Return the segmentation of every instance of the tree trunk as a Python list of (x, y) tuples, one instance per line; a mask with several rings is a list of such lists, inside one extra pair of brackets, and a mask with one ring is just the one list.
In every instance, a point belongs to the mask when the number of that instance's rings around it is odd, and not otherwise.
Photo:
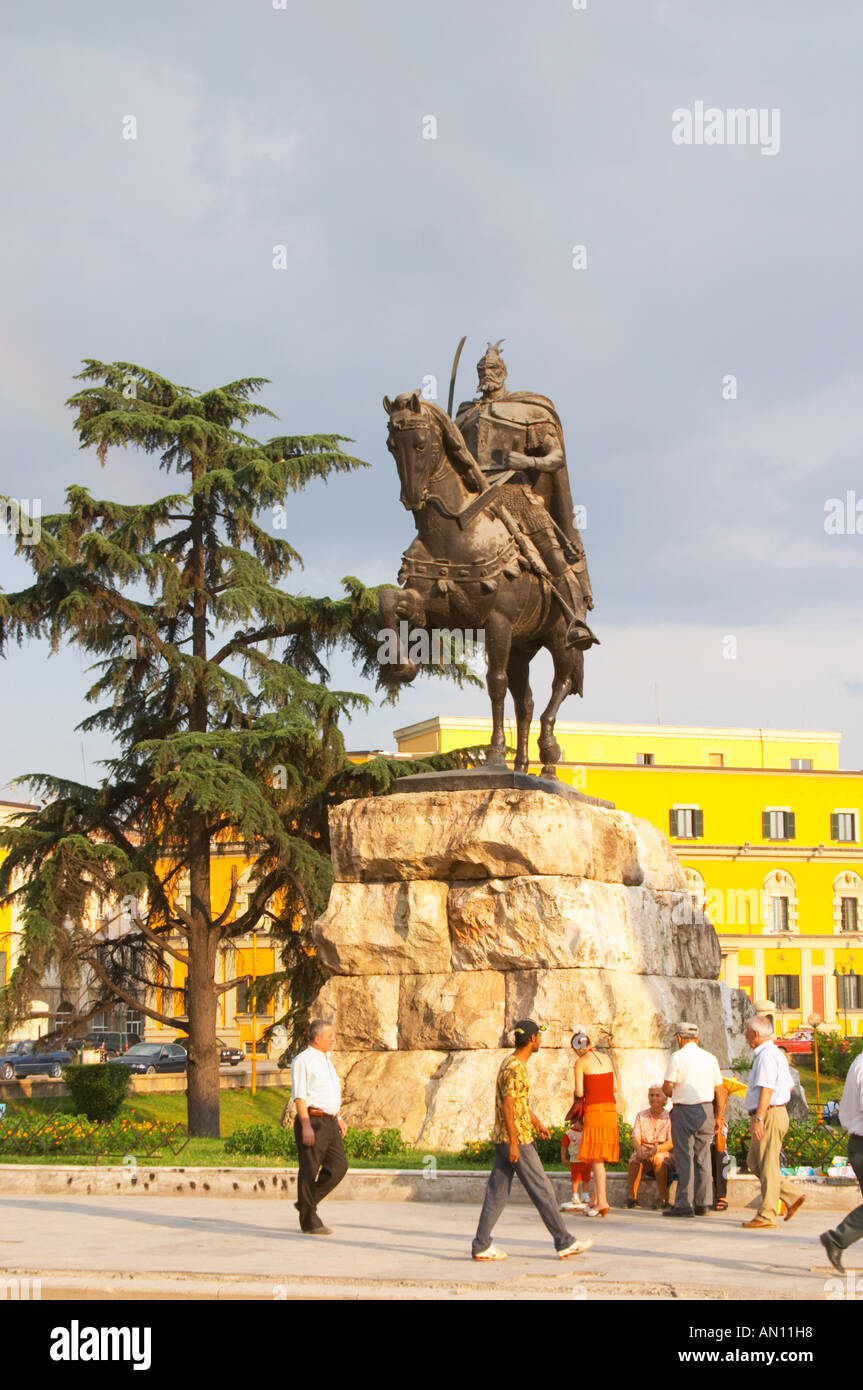
[(194, 1137), (220, 1138), (220, 1092), (219, 1055), (216, 1043), (217, 998), (214, 975), (213, 944), (216, 934), (197, 925), (189, 934), (188, 947), (187, 1003), (189, 1026), (189, 1059), (187, 1073), (187, 1105), (189, 1134)]
[[(189, 1027), (189, 1059), (187, 1075), (187, 1107), (189, 1133), (195, 1137), (220, 1137), (220, 1098), (219, 1055), (216, 1044), (216, 1007), (215, 970), (218, 933), (213, 930), (210, 867), (210, 839), (207, 821), (201, 812), (193, 811), (189, 823), (189, 861), (192, 927), (188, 937), (188, 968), (186, 997)], [(192, 623), (194, 655), (203, 662), (207, 655), (207, 604), (202, 500), (197, 496), (193, 503), (191, 573), (193, 586)], [(189, 726), (191, 732), (206, 733), (208, 722), (206, 678), (199, 674), (191, 703)], [(192, 478), (198, 482), (206, 466), (202, 455), (192, 452)]]

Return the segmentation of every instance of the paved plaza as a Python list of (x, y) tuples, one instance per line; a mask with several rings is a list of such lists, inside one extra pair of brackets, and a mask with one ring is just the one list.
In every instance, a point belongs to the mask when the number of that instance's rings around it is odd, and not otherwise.
[[(468, 1257), (478, 1210), (463, 1203), (332, 1201), (322, 1211), (335, 1232), (329, 1237), (301, 1237), (292, 1204), (265, 1199), (20, 1195), (0, 1197), (0, 1273), (4, 1277), (39, 1277), (46, 1298), (405, 1299), (708, 1299), (823, 1300), (833, 1274), (816, 1236), (839, 1218), (836, 1213), (804, 1211), (772, 1233), (743, 1232), (740, 1213), (718, 1213), (692, 1220), (670, 1221), (652, 1210), (613, 1211), (607, 1220), (571, 1216), (571, 1231), (597, 1243), (586, 1255), (560, 1262), (532, 1207), (512, 1205), (505, 1211), (494, 1238), (510, 1257), (500, 1264), (480, 1265)], [(845, 1264), (858, 1271), (857, 1292), (863, 1294), (863, 1247), (850, 1251)]]

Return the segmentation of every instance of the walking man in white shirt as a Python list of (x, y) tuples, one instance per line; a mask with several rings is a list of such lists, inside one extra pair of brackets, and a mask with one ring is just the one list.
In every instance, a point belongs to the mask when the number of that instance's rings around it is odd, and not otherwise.
[(672, 1098), (671, 1133), (678, 1182), (674, 1206), (666, 1209), (662, 1215), (673, 1217), (704, 1216), (713, 1203), (713, 1179), (710, 1147), (715, 1133), (721, 1130), (727, 1097), (716, 1056), (699, 1046), (700, 1027), (690, 1022), (680, 1022), (677, 1026), (678, 1049), (672, 1055), (663, 1085), (664, 1094)]
[[(863, 1191), (863, 1052), (852, 1063), (847, 1076), (839, 1109), (840, 1123), (849, 1133), (848, 1150), (848, 1160)], [(863, 1203), (851, 1211), (836, 1228), (821, 1234), (820, 1239), (833, 1266), (839, 1270), (843, 1269), (841, 1256), (843, 1251), (856, 1241), (863, 1238)]]
[(348, 1165), (342, 1140), (348, 1128), (340, 1116), (341, 1084), (329, 1054), (335, 1044), (335, 1034), (332, 1025), (316, 1019), (309, 1026), (309, 1047), (292, 1060), (291, 1069), (292, 1096), (297, 1112), (294, 1127), (298, 1151), (298, 1200), (296, 1204), (300, 1214), (300, 1229), (305, 1234), (328, 1235), (332, 1232), (319, 1218), (316, 1207), (336, 1187), (346, 1174)]
[(748, 1230), (775, 1230), (780, 1199), (786, 1204), (785, 1221), (790, 1220), (805, 1200), (799, 1189), (782, 1176), (780, 1170), (780, 1149), (789, 1125), (787, 1106), (791, 1096), (792, 1085), (787, 1056), (774, 1044), (772, 1023), (766, 1015), (754, 1015), (746, 1026), (746, 1040), (755, 1053), (744, 1104), (751, 1117), (751, 1130), (747, 1169), (759, 1178), (762, 1195), (761, 1204), (755, 1217), (741, 1224)]

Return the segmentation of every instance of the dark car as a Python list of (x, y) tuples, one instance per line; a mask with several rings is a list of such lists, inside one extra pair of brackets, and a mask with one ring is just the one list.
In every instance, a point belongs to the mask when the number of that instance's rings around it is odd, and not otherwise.
[(126, 1043), (122, 1034), (118, 1032), (96, 1031), (82, 1037), (70, 1038), (66, 1045), (69, 1051), (78, 1056), (84, 1050), (97, 1050), (104, 1047), (106, 1059), (113, 1060), (122, 1055), (126, 1049)]
[(69, 1051), (55, 1048), (52, 1044), (40, 1044), (39, 1040), (26, 1040), (0, 1046), (0, 1078), (7, 1080), (29, 1075), (44, 1074), (56, 1079), (60, 1077), (62, 1066), (73, 1061)]
[(220, 1049), (220, 1065), (227, 1065), (236, 1066), (245, 1059), (245, 1052), (240, 1048), (226, 1045), (222, 1039), (217, 1038), (216, 1041)]
[(118, 1064), (127, 1066), (134, 1073), (146, 1074), (186, 1072), (188, 1059), (186, 1050), (177, 1043), (164, 1044), (144, 1042), (136, 1044), (116, 1060)]
[[(244, 1060), (245, 1055), (242, 1049), (230, 1046), (224, 1043), (223, 1039), (216, 1037), (216, 1043), (220, 1050), (220, 1065), (229, 1065), (233, 1066), (237, 1065)], [(188, 1038), (177, 1041), (177, 1045), (183, 1048), (184, 1051), (188, 1052)]]

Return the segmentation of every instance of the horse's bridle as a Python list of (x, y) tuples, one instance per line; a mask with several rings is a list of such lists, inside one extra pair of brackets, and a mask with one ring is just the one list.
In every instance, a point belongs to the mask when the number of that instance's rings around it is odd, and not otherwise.
[[(419, 502), (408, 509), (418, 511), (428, 504), (432, 504), (444, 516), (450, 519), (456, 517), (457, 513), (451, 511), (436, 497), (431, 494), (430, 489), (432, 485), (443, 473), (447, 456), (445, 444), (438, 431), (433, 431), (425, 418), (418, 424), (416, 414), (410, 414), (407, 418), (396, 420), (391, 415), (388, 436), (388, 447), (395, 453), (391, 436), (396, 433), (409, 431), (424, 434), (427, 443), (432, 435), (434, 440), (431, 446), (431, 462), (429, 466), (429, 472), (422, 489)], [(406, 506), (404, 495), (404, 482), (399, 500)]]

